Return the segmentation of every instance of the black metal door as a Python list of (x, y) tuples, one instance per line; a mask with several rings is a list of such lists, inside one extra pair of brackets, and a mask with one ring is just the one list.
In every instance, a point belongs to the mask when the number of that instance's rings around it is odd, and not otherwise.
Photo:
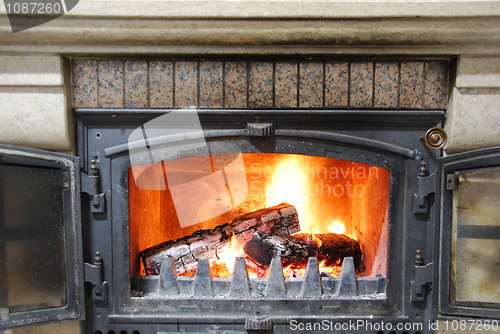
[(448, 316), (472, 317), (476, 319), (444, 320), (444, 326), (451, 330), (487, 330), (500, 328), (500, 276), (500, 146), (451, 156), (442, 159), (441, 184), (441, 220), (440, 283), (439, 310), (441, 315)]
[(10, 328), (64, 320), (83, 318), (83, 270), (81, 244), (81, 214), (79, 158), (50, 152), (19, 147), (0, 145), (0, 330)]

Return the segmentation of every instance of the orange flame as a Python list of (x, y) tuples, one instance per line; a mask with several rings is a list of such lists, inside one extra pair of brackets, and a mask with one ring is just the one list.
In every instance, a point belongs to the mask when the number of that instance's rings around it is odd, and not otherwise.
[(282, 161), (277, 165), (270, 181), (267, 185), (266, 192), (266, 206), (269, 207), (285, 202), (295, 206), (298, 214), (301, 225), (301, 230), (305, 232), (314, 232), (311, 210), (308, 204), (307, 194), (308, 186), (308, 175), (301, 166), (300, 161), (293, 155)]
[[(291, 264), (287, 266), (286, 266), (283, 271), (285, 277), (300, 277), (304, 276), (306, 268), (305, 266), (298, 266)], [(323, 260), (319, 265), (319, 270), (321, 273), (325, 273), (330, 275), (334, 277), (338, 277), (340, 273), (341, 269), (341, 262), (334, 266), (327, 266), (326, 264), (326, 260)]]
[(229, 246), (225, 248), (218, 250), (218, 259), (211, 263), (212, 268), (216, 270), (219, 274), (219, 277), (230, 277), (232, 273), (234, 266), (237, 257), (242, 257), (246, 254), (244, 254), (242, 246), (238, 241), (235, 235), (233, 235)]
[[(313, 208), (311, 201), (312, 196), (311, 191), (311, 185), (315, 185), (314, 174), (307, 167), (311, 168), (304, 156), (294, 155), (290, 155), (275, 166), (268, 180), (267, 179), (265, 206), (270, 207), (281, 203), (286, 202), (292, 205), (296, 208), (299, 218), (302, 233), (323, 233), (328, 232), (333, 233), (344, 234), (346, 230), (345, 224), (337, 220), (331, 220), (330, 225), (321, 223), (325, 218), (319, 210)], [(218, 277), (230, 277), (237, 256), (245, 256), (243, 249), (243, 245), (233, 236), (231, 246), (217, 252), (219, 259), (212, 263), (212, 267), (219, 272)], [(303, 276), (305, 272), (305, 266), (298, 266), (292, 264), (283, 269), (285, 277), (296, 277)], [(324, 260), (320, 265), (320, 271), (334, 276), (338, 276), (341, 266), (326, 266)], [(262, 277), (264, 273), (258, 272), (258, 269), (247, 266), (250, 277)]]
[(311, 167), (303, 156), (295, 155), (291, 155), (281, 161), (276, 167), (270, 181), (267, 185), (266, 192), (266, 206), (270, 207), (281, 203), (286, 202), (292, 205), (296, 208), (299, 218), (301, 228), (301, 232), (310, 233), (322, 233), (326, 232), (342, 234), (346, 231), (345, 225), (336, 219), (328, 226), (319, 223), (326, 217), (321, 217), (322, 213), (318, 210), (312, 207), (311, 203), (312, 193), (314, 189), (310, 187), (315, 185), (314, 173), (309, 170)]
[(341, 234), (345, 234), (346, 230), (345, 224), (336, 220), (334, 220), (328, 227), (328, 231), (331, 233)]

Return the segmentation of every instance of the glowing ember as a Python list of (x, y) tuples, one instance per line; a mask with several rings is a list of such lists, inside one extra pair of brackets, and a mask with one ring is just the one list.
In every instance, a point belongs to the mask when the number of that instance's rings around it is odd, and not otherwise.
[(219, 277), (230, 277), (234, 267), (235, 262), (237, 257), (243, 257), (245, 256), (242, 245), (238, 241), (234, 234), (231, 239), (230, 246), (217, 252), (218, 260), (211, 263), (212, 268), (217, 272)]
[[(332, 266), (325, 266), (325, 260), (319, 264), (319, 271), (322, 276), (329, 276), (338, 277), (340, 273), (342, 263), (339, 261), (336, 265)], [(305, 266), (300, 266), (291, 264), (284, 268), (284, 273), (285, 277), (300, 277), (304, 276), (306, 268)]]

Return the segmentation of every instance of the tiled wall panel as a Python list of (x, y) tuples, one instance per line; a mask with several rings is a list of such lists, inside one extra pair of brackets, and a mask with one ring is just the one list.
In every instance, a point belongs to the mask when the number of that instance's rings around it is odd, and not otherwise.
[(323, 106), (324, 96), (324, 64), (321, 62), (305, 61), (307, 62), (301, 62), (299, 66), (299, 108), (310, 108), (321, 109)]
[(82, 109), (95, 108), (126, 108), (137, 109), (160, 108), (237, 109), (392, 109), (431, 110), (446, 109), (448, 104), (449, 63), (445, 60), (428, 59), (404, 60), (385, 59), (367, 60), (358, 59), (348, 60), (327, 59), (317, 60), (290, 59), (282, 60), (229, 60), (145, 59), (74, 59), (72, 65), (73, 95), (73, 107)]
[(273, 108), (273, 88), (274, 84), (273, 67), (273, 62), (251, 62), (249, 65), (248, 102), (249, 108)]
[(383, 61), (375, 62), (374, 77), (374, 99), (373, 103), (374, 108), (390, 108), (388, 109), (398, 108), (399, 104), (399, 95), (398, 91), (399, 87), (399, 65), (398, 63)]
[(149, 104), (150, 108), (173, 108), (174, 104), (174, 88), (173, 61), (168, 61), (156, 60), (154, 61), (150, 61), (148, 70), (149, 76), (148, 80), (149, 86), (148, 90), (149, 92)]
[(366, 109), (373, 107), (374, 65), (372, 61), (355, 61), (351, 63), (350, 71), (349, 106), (353, 108), (359, 108)]
[(224, 107), (230, 109), (246, 109), (248, 105), (248, 63), (241, 61), (234, 61), (232, 62), (225, 62), (224, 67)]
[(97, 108), (124, 108), (124, 62), (119, 60), (103, 60), (98, 62), (98, 71), (97, 75), (98, 81), (98, 99)]
[(282, 108), (286, 109), (293, 108), (297, 108), (298, 104), (298, 85), (297, 81), (298, 69), (298, 63), (294, 61), (281, 61), (275, 63), (275, 108)]
[(421, 109), (423, 104), (422, 104), (424, 88), (424, 62), (418, 61), (401, 61), (400, 78), (400, 87), (399, 94), (400, 106), (404, 108)]
[(223, 108), (223, 66), (222, 62), (210, 61), (204, 61), (200, 63), (199, 69), (200, 73), (199, 82), (199, 108), (210, 109), (219, 109)]
[(144, 108), (148, 107), (148, 67), (146, 61), (125, 61), (125, 68), (125, 104), (127, 108)]
[(334, 61), (325, 63), (325, 108), (345, 108), (348, 106), (349, 96), (349, 62), (345, 61), (343, 62)]

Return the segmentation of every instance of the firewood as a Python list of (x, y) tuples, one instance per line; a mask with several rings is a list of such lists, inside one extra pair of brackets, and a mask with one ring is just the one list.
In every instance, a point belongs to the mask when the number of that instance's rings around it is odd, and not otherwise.
[(247, 256), (262, 266), (269, 267), (273, 257), (281, 257), (284, 265), (292, 264), (305, 266), (309, 257), (318, 257), (318, 262), (324, 262), (324, 266), (333, 266), (339, 264), (344, 257), (353, 257), (356, 268), (362, 270), (362, 253), (358, 242), (343, 234), (329, 233), (320, 233), (316, 234), (302, 233), (291, 235), (282, 235), (270, 233), (256, 232), (251, 240), (245, 245), (244, 250)]
[(178, 274), (195, 271), (199, 257), (206, 257), (210, 260), (218, 259), (220, 254), (231, 247), (231, 242), (235, 242), (243, 246), (258, 231), (267, 233), (288, 234), (299, 232), (300, 228), (296, 208), (286, 203), (248, 213), (237, 217), (232, 222), (219, 225), (212, 229), (199, 229), (192, 234), (175, 240), (170, 240), (143, 250), (139, 255), (144, 265), (147, 275), (155, 275), (159, 274), (161, 264), (163, 256), (171, 256), (174, 260)]

